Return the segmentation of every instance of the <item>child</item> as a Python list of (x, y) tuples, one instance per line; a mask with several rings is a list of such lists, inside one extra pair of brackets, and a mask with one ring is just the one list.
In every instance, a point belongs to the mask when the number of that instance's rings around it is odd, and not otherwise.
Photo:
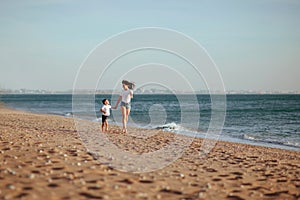
[(101, 109), (99, 110), (103, 113), (102, 116), (102, 132), (104, 132), (104, 125), (105, 127), (105, 131), (108, 131), (108, 126), (109, 128), (108, 122), (108, 118), (110, 115), (110, 109), (113, 108), (111, 109), (116, 109), (116, 107), (111, 107), (113, 106), (109, 105), (109, 103), (108, 99), (103, 99), (102, 101), (103, 105)]

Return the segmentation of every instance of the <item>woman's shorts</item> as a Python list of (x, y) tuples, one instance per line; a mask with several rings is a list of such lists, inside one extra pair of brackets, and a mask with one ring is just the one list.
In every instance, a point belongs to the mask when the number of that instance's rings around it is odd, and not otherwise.
[(126, 103), (122, 101), (121, 104), (121, 106), (125, 107), (126, 109), (130, 109), (131, 107), (130, 102), (128, 103)]

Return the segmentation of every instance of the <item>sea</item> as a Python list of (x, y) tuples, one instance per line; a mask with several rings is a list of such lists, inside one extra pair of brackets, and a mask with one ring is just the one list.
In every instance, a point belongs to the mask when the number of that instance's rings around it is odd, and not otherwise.
[[(230, 95), (226, 95), (226, 116), (222, 130), (218, 138), (219, 140), (263, 146), (300, 151), (300, 95), (296, 94), (234, 94)], [(129, 126), (140, 127), (150, 129), (159, 129), (165, 131), (170, 131), (177, 134), (192, 135), (205, 138), (208, 129), (212, 118), (212, 103), (210, 95), (181, 95), (167, 94), (136, 94), (132, 100)], [(46, 114), (59, 115), (69, 118), (73, 117), (74, 113), (72, 105), (72, 94), (0, 94), (0, 101), (8, 107), (14, 109)], [(98, 94), (94, 96), (95, 118), (88, 113), (84, 113), (84, 109), (79, 117), (85, 120), (89, 120), (101, 123), (101, 114), (99, 111), (102, 105), (102, 99), (106, 98), (110, 100), (112, 105), (115, 105), (116, 96), (108, 95)], [(110, 123), (120, 125), (120, 109), (111, 111)], [(183, 115), (200, 116), (182, 124)], [(189, 126), (188, 122), (192, 125), (197, 125), (197, 127)]]

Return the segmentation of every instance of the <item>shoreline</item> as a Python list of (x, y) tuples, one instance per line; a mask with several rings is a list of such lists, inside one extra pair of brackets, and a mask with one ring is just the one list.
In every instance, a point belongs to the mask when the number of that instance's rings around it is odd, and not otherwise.
[[(292, 144), (283, 144), (275, 141), (273, 142), (262, 141), (256, 140), (252, 140), (244, 138), (238, 138), (229, 136), (222, 134), (219, 135), (218, 141), (228, 142), (242, 144), (257, 146), (263, 147), (267, 147), (285, 150), (300, 152), (300, 146), (296, 146)], [(10, 107), (6, 107), (4, 103), (0, 104), (0, 109), (5, 108), (22, 112), (27, 112), (35, 114), (47, 115), (54, 116), (60, 116), (66, 118), (73, 118), (72, 115), (67, 115), (71, 113), (67, 113), (65, 114), (53, 113), (46, 113), (30, 111), (31, 110), (18, 109)], [(163, 131), (166, 132), (170, 132), (184, 136), (192, 137), (187, 134), (184, 134), (176, 132), (168, 131)], [(102, 121), (94, 121), (99, 119), (101, 118), (97, 118), (94, 120), (83, 119), (81, 120), (86, 120), (90, 122), (95, 122), (99, 123)], [(193, 137), (195, 138), (205, 139), (205, 137), (204, 136), (201, 136), (197, 137)], [(130, 127), (133, 128), (140, 129), (140, 127), (132, 126)], [(111, 125), (116, 126), (115, 122), (111, 122)], [(149, 130), (154, 129), (155, 128), (149, 128)], [(148, 130), (147, 128), (143, 128), (141, 129), (146, 129)], [(204, 132), (203, 135), (205, 135)]]
[[(259, 146), (273, 147), (281, 149), (286, 149), (296, 151), (300, 151), (299, 135), (297, 129), (297, 124), (299, 124), (299, 120), (297, 116), (298, 101), (300, 96), (293, 97), (287, 96), (272, 98), (267, 95), (262, 95), (266, 97), (259, 97), (253, 96), (250, 100), (243, 95), (240, 97), (227, 99), (229, 105), (226, 115), (225, 124), (220, 135), (219, 140), (248, 144)], [(63, 97), (58, 97), (54, 95), (48, 98), (46, 94), (36, 97), (33, 95), (16, 97), (2, 96), (0, 94), (0, 98), (12, 108), (37, 113), (63, 116), (68, 117), (72, 117), (72, 95), (63, 95)], [(178, 116), (176, 109), (172, 108), (170, 113), (167, 116), (167, 122), (171, 124), (178, 122), (175, 126), (175, 131), (167, 129), (164, 131), (171, 131), (182, 135), (195, 136), (201, 138), (205, 138), (207, 129), (210, 124), (209, 120), (209, 110), (204, 109), (200, 121), (201, 124), (198, 129), (191, 130), (180, 126), (180, 116)], [(140, 122), (150, 123), (148, 116), (140, 114), (143, 109), (140, 103), (147, 99), (150, 103), (153, 99), (147, 96), (141, 95), (136, 101), (135, 112), (131, 112), (131, 118), (138, 124), (132, 123), (132, 126), (139, 127)], [(168, 99), (168, 97), (159, 97), (164, 107), (168, 107), (167, 102), (176, 102), (176, 99)], [(198, 100), (199, 106), (207, 106), (209, 101), (209, 97), (198, 97), (203, 100)], [(95, 116), (86, 118), (88, 121), (99, 121)], [(154, 129), (166, 125), (167, 124), (158, 124), (149, 128)], [(244, 107), (243, 105), (245, 99), (252, 109)], [(283, 106), (275, 102), (284, 100)], [(96, 102), (96, 107), (100, 107), (102, 103)], [(268, 102), (267, 104), (263, 103), (261, 106), (261, 102)], [(101, 95), (96, 98), (102, 99)], [(100, 117), (97, 111), (96, 116)], [(86, 113), (88, 116), (93, 113)], [(85, 118), (83, 115), (78, 117)], [(235, 110), (237, 105), (239, 109)], [(273, 107), (267, 106), (268, 105), (273, 105)], [(139, 119), (140, 115), (143, 118)], [(236, 106), (231, 106), (237, 104)]]
[[(295, 199), (300, 198), (300, 152), (244, 144), (219, 141), (205, 159), (200, 159), (199, 152), (203, 139), (195, 138), (190, 146), (179, 159), (164, 168), (155, 171), (144, 173), (127, 173), (116, 170), (96, 160), (86, 149), (74, 126), (74, 119), (53, 115), (37, 114), (4, 108), (0, 108), (0, 139), (1, 143), (0, 150), (0, 199), (111, 199), (238, 199)], [(110, 131), (107, 135), (119, 148), (138, 153), (150, 152), (166, 144), (175, 135), (171, 133), (161, 132), (157, 135), (146, 139), (133, 137), (127, 134), (121, 134), (118, 127), (112, 126)], [(129, 131), (138, 133), (141, 129), (130, 129)]]

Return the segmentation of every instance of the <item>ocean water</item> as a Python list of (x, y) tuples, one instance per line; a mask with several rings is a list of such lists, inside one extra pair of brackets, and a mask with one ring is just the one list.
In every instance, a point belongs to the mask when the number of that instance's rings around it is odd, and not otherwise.
[[(300, 151), (300, 95), (226, 95), (226, 116), (220, 140), (266, 146)], [(211, 100), (209, 95), (197, 95), (193, 101), (191, 95), (181, 95), (179, 96), (158, 94), (160, 95), (135, 95), (132, 101), (132, 107), (129, 125), (145, 128), (160, 129), (186, 135), (193, 135), (197, 132), (197, 137), (204, 137), (210, 123), (211, 117)], [(37, 113), (42, 113), (58, 115), (69, 117), (73, 117), (72, 104), (72, 94), (41, 95), (19, 94), (16, 95), (9, 94), (5, 95), (0, 95), (0, 101), (5, 103), (9, 107), (16, 109), (29, 111)], [(113, 106), (115, 103), (116, 96), (106, 95), (95, 95), (95, 103), (91, 106), (95, 107), (96, 117), (91, 118), (89, 113), (85, 113), (85, 108), (81, 110), (80, 118), (95, 121), (101, 121), (101, 114), (99, 110), (101, 106), (101, 99), (106, 98), (111, 100)], [(110, 119), (110, 123), (115, 124), (120, 124), (121, 115), (119, 110), (113, 110)], [(181, 116), (195, 116), (189, 120), (184, 120)], [(198, 120), (199, 124), (195, 127), (196, 122), (192, 120)]]

